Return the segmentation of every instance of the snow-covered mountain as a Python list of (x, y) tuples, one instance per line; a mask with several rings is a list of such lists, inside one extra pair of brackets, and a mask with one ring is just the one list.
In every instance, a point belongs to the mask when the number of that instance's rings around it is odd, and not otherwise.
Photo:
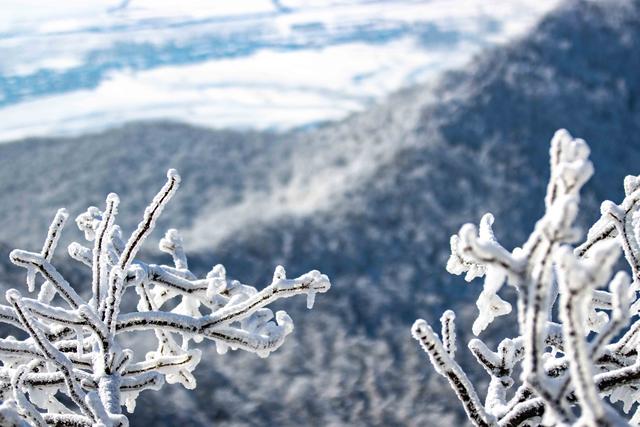
[(212, 1), (190, 0), (177, 2), (142, 0), (127, 0), (54, 2), (9, 0), (0, 4), (0, 142), (21, 137), (78, 134), (134, 120), (167, 118), (214, 127), (288, 128), (341, 118), (380, 100), (396, 89), (431, 79), (443, 70), (461, 65), (481, 48), (508, 40), (526, 31), (559, 0), (457, 0), (454, 7), (446, 0), (326, 0), (322, 1), (274, 0)]
[[(214, 263), (223, 262), (230, 274), (248, 283), (264, 283), (277, 263), (285, 264), (291, 275), (316, 267), (332, 277), (333, 289), (317, 301), (313, 312), (305, 312), (304, 301), (289, 300), (285, 304), (297, 326), (289, 342), (265, 361), (241, 352), (218, 356), (211, 345), (205, 362), (195, 371), (200, 385), (194, 392), (171, 386), (160, 393), (144, 393), (132, 421), (134, 425), (374, 425), (397, 426), (462, 425), (465, 419), (443, 379), (435, 375), (408, 331), (414, 318), (437, 319), (446, 307), (459, 311), (461, 341), (466, 341), (478, 288), (444, 272), (449, 237), (465, 222), (477, 221), (486, 210), (496, 214), (496, 234), (506, 244), (517, 244), (529, 231), (542, 210), (548, 158), (548, 139), (561, 126), (590, 142), (596, 173), (585, 189), (583, 223), (594, 221), (601, 199), (621, 200), (623, 176), (640, 172), (640, 3), (636, 0), (570, 0), (521, 40), (486, 52), (463, 69), (446, 75), (441, 81), (398, 92), (379, 105), (334, 124), (280, 134), (264, 132), (215, 131), (169, 122), (134, 124), (94, 135), (62, 139), (34, 139), (0, 146), (0, 231), (8, 247), (39, 248), (51, 215), (62, 205), (79, 214), (88, 204), (98, 204), (110, 190), (121, 194), (120, 215), (126, 228), (131, 228), (170, 165), (183, 174), (182, 188), (159, 227), (175, 226), (185, 230), (187, 251), (192, 254), (191, 265), (202, 274)], [(60, 258), (54, 261), (73, 274), (73, 283), (81, 287), (82, 277)], [(14, 270), (0, 268), (1, 282), (15, 282)], [(458, 353), (471, 366), (476, 366), (462, 348)], [(158, 256), (148, 247), (147, 256)]]

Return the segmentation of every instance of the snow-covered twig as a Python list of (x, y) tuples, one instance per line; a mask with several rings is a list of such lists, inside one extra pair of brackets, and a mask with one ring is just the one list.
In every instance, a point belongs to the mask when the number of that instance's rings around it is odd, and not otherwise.
[[(28, 339), (18, 340), (12, 337), (0, 339), (0, 399), (4, 401), (0, 408), (0, 419), (12, 420), (15, 425), (124, 426), (129, 422), (120, 407), (124, 404), (131, 413), (140, 392), (151, 389), (157, 390), (165, 383), (180, 383), (189, 389), (197, 386), (193, 372), (201, 358), (201, 352), (192, 345), (204, 338), (214, 341), (220, 353), (241, 348), (265, 357), (281, 346), (293, 329), (293, 321), (284, 311), (273, 313), (267, 306), (279, 299), (304, 294), (310, 309), (317, 293), (325, 293), (330, 287), (329, 278), (315, 270), (293, 279), (288, 279), (283, 268), (277, 267), (271, 284), (260, 290), (227, 278), (224, 267), (217, 265), (205, 278), (199, 279), (190, 271), (180, 235), (176, 229), (169, 230), (160, 242), (160, 250), (172, 256), (173, 265), (146, 264), (135, 257), (154, 228), (158, 217), (179, 186), (180, 178), (176, 171), (169, 170), (165, 184), (146, 209), (142, 220), (129, 238), (124, 242), (120, 228), (115, 222), (119, 207), (119, 197), (113, 193), (107, 196), (104, 211), (92, 206), (75, 220), (92, 247), (73, 242), (68, 248), (70, 256), (91, 269), (90, 298), (86, 301), (52, 264), (52, 257), (68, 215), (65, 210), (58, 211), (49, 229), (42, 250), (38, 252), (15, 250), (10, 253), (11, 262), (27, 270), (27, 297), (13, 288), (6, 292), (7, 306), (0, 305), (0, 321), (21, 329), (28, 334)], [(139, 358), (131, 349), (123, 348), (122, 335), (152, 329), (157, 337), (157, 349)], [(121, 312), (121, 302), (127, 293), (138, 298), (137, 312)], [(55, 397), (58, 392), (68, 396), (65, 405)], [(39, 289), (35, 289), (38, 276), (43, 279)]]
[[(479, 315), (473, 326), (473, 334), (478, 335), (496, 319), (511, 313), (511, 304), (498, 295), (506, 282), (518, 292), (517, 307), (519, 335), (505, 338), (494, 353), (482, 340), (472, 339), (469, 348), (490, 377), (485, 403), (481, 404), (474, 387), (446, 348), (448, 327), (443, 327), (442, 342), (424, 320), (415, 321), (412, 333), (428, 354), (437, 372), (448, 378), (474, 425), (514, 426), (553, 425), (614, 426), (640, 423), (640, 361), (638, 350), (640, 343), (640, 321), (630, 324), (630, 320), (640, 312), (640, 178), (630, 176), (625, 179), (625, 199), (619, 206), (609, 201), (602, 203), (602, 217), (589, 232), (586, 241), (574, 250), (569, 245), (575, 243), (580, 234), (574, 223), (579, 207), (579, 191), (593, 173), (587, 144), (561, 129), (552, 138), (550, 152), (551, 175), (545, 199), (545, 213), (521, 248), (508, 251), (494, 237), (492, 226), (495, 220), (490, 213), (483, 217), (478, 231), (475, 226), (466, 223), (451, 240), (451, 256), (446, 268), (453, 274), (466, 274), (466, 281), (484, 276), (484, 287), (478, 298)], [(623, 271), (611, 278), (621, 249), (630, 267), (633, 280)], [(623, 401), (623, 410), (627, 415), (635, 405), (635, 414), (628, 420), (606, 402), (605, 397), (612, 403)], [(519, 363), (521, 374), (517, 388), (514, 373)], [(443, 317), (443, 323), (454, 316), (449, 310)]]

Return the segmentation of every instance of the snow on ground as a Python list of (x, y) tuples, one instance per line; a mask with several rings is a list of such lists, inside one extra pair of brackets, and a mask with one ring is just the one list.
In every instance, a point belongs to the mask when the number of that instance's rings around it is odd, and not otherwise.
[(0, 140), (10, 140), (28, 136), (80, 134), (134, 120), (168, 118), (211, 127), (269, 128), (282, 129), (340, 118), (362, 109), (401, 87), (430, 80), (444, 69), (460, 66), (482, 47), (506, 41), (527, 31), (543, 13), (555, 6), (559, 0), (461, 0), (391, 1), (277, 1), (207, 2), (199, 0), (180, 1), (90, 1), (52, 2), (7, 0), (0, 7)]

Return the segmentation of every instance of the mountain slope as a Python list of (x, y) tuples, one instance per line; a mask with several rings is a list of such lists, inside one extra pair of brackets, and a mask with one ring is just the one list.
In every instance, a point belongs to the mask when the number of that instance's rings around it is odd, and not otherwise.
[[(346, 342), (327, 359), (317, 360), (323, 375), (307, 378), (303, 394), (310, 402), (300, 410), (296, 398), (254, 413), (281, 423), (280, 413), (292, 413), (310, 423), (321, 413), (320, 425), (338, 417), (341, 423), (379, 425), (441, 425), (440, 414), (451, 416), (453, 394), (436, 392), (445, 386), (440, 378), (434, 381), (423, 355), (411, 341), (406, 328), (416, 316), (436, 320), (444, 308), (464, 308), (462, 323), (475, 311), (468, 299), (479, 291), (447, 276), (443, 268), (448, 250), (448, 238), (463, 222), (476, 221), (487, 210), (497, 214), (496, 231), (505, 243), (513, 246), (524, 238), (542, 212), (542, 200), (548, 172), (548, 141), (556, 128), (565, 127), (591, 144), (596, 172), (584, 195), (584, 225), (598, 216), (598, 203), (605, 198), (621, 198), (623, 176), (640, 172), (640, 145), (637, 138), (640, 116), (633, 100), (640, 95), (638, 75), (640, 28), (640, 4), (623, 1), (605, 3), (573, 2), (543, 21), (532, 35), (507, 49), (490, 52), (467, 70), (449, 76), (434, 92), (408, 96), (408, 105), (421, 111), (417, 119), (393, 120), (394, 113), (403, 107), (402, 96), (389, 101), (387, 121), (379, 111), (324, 130), (313, 142), (320, 152), (335, 152), (359, 145), (366, 153), (375, 150), (375, 141), (388, 144), (368, 176), (338, 196), (333, 208), (308, 218), (284, 218), (269, 225), (249, 229), (217, 246), (215, 253), (250, 279), (261, 277), (275, 261), (305, 269), (316, 265), (336, 279), (332, 294), (316, 308), (333, 320), (327, 330), (347, 330)], [(299, 322), (296, 338), (306, 343), (305, 354), (344, 339), (329, 332), (322, 341), (307, 316)], [(244, 381), (255, 400), (270, 392), (248, 374)], [(363, 356), (355, 358), (347, 350), (359, 337)], [(337, 401), (349, 401), (345, 408), (334, 407)], [(366, 138), (348, 138), (361, 130)], [(387, 138), (399, 126), (405, 130)], [(349, 410), (361, 404), (366, 410)], [(248, 362), (236, 360), (238, 368)]]

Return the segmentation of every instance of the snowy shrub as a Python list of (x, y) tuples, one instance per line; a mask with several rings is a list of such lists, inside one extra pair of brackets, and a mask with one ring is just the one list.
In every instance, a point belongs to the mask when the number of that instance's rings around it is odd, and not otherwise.
[[(315, 270), (294, 279), (288, 279), (282, 267), (276, 267), (271, 284), (260, 291), (227, 278), (224, 267), (218, 264), (201, 280), (189, 270), (180, 235), (176, 230), (169, 230), (160, 242), (159, 249), (172, 256), (174, 266), (146, 264), (135, 257), (155, 225), (156, 220), (177, 189), (181, 178), (170, 169), (167, 182), (145, 210), (143, 219), (128, 239), (123, 241), (121, 230), (115, 223), (119, 200), (116, 194), (108, 195), (104, 211), (91, 207), (75, 220), (92, 247), (73, 242), (68, 249), (69, 255), (92, 270), (92, 287), (75, 289), (50, 262), (68, 215), (63, 209), (56, 214), (40, 253), (14, 249), (10, 256), (13, 263), (26, 269), (28, 298), (13, 288), (5, 292), (9, 306), (0, 306), (0, 320), (22, 331), (21, 338), (8, 337), (0, 340), (0, 391), (3, 402), (0, 408), (0, 425), (122, 426), (129, 424), (120, 407), (124, 404), (130, 413), (141, 390), (159, 389), (165, 383), (179, 383), (190, 389), (197, 387), (193, 373), (202, 353), (191, 344), (207, 339), (214, 341), (220, 354), (230, 348), (251, 351), (264, 358), (280, 346), (293, 328), (292, 319), (283, 311), (273, 312), (266, 306), (278, 299), (306, 293), (308, 308), (312, 307), (316, 293), (324, 293), (331, 287), (328, 278)], [(122, 335), (148, 330), (157, 338), (157, 348), (141, 357), (123, 345)], [(137, 301), (137, 310), (126, 312), (125, 308), (135, 304), (120, 304), (133, 298)], [(88, 302), (80, 295), (91, 294)]]
[[(490, 377), (484, 405), (470, 380), (455, 359), (456, 337), (453, 312), (447, 311), (442, 315), (440, 337), (425, 320), (417, 320), (412, 329), (413, 337), (419, 341), (437, 372), (447, 379), (460, 400), (470, 420), (477, 426), (512, 426), (561, 425), (602, 426), (640, 424), (640, 411), (633, 406), (640, 401), (640, 320), (636, 320), (640, 307), (640, 177), (629, 176), (624, 180), (625, 199), (618, 205), (608, 200), (601, 204), (601, 217), (589, 231), (585, 242), (576, 248), (569, 246), (581, 237), (574, 223), (579, 207), (579, 191), (593, 173), (587, 144), (560, 129), (552, 139), (550, 153), (551, 174), (545, 200), (546, 211), (523, 246), (508, 252), (495, 238), (492, 229), (494, 218), (490, 213), (482, 218), (479, 228), (467, 223), (451, 240), (451, 255), (446, 268), (452, 274), (465, 274), (466, 281), (484, 276), (484, 285), (477, 301), (479, 314), (472, 328), (476, 337), (499, 317), (511, 313), (512, 305), (500, 297), (499, 292), (506, 283), (517, 291), (517, 313), (519, 336), (502, 339), (495, 352), (479, 339), (472, 339), (467, 346)], [(625, 272), (614, 272), (621, 251), (631, 268), (631, 277)], [(618, 411), (609, 404), (618, 402)]]

